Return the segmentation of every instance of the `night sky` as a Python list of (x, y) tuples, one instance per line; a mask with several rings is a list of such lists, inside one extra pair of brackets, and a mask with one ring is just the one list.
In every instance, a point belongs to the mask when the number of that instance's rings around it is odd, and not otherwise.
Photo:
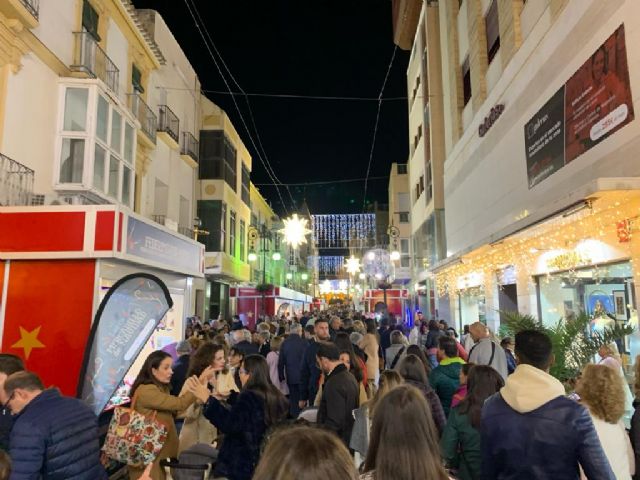
[[(390, 0), (193, 0), (218, 50), (244, 92), (321, 96), (378, 97), (393, 50)], [(277, 177), (284, 183), (316, 182), (365, 177), (376, 117), (377, 101), (346, 101), (249, 97), (262, 145)], [(369, 181), (367, 200), (387, 203), (388, 176), (391, 163), (408, 161), (407, 100), (382, 102), (376, 143), (370, 175), (386, 179)], [(153, 8), (162, 15), (194, 67), (205, 90), (226, 91), (225, 86), (188, 11), (185, 0), (133, 0), (136, 8)], [(364, 181), (349, 183), (289, 188), (298, 208), (305, 198), (312, 213), (361, 213), (363, 203)], [(208, 97), (227, 112), (253, 157), (252, 181), (256, 184), (271, 182), (252, 145), (230, 96), (207, 92)], [(398, 49), (383, 97), (406, 97), (406, 71), (409, 53)], [(292, 213), (294, 206), (285, 188), (281, 187), (285, 208), (273, 186), (261, 186), (260, 190), (278, 214)], [(235, 98), (257, 144), (245, 97)], [(238, 90), (228, 77), (233, 90)]]

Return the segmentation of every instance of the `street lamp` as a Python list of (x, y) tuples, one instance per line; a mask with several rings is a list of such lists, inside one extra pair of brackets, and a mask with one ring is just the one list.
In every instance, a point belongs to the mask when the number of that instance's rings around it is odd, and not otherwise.
[(273, 252), (272, 258), (274, 261), (278, 261), (281, 260), (281, 254), (279, 252), (275, 252), (274, 254)]
[(306, 273), (302, 273), (301, 275), (301, 279), (304, 281), (306, 281), (308, 278), (308, 274)]
[(247, 257), (250, 262), (255, 262), (257, 259), (258, 258), (255, 252), (251, 251), (250, 253), (249, 251), (248, 257)]

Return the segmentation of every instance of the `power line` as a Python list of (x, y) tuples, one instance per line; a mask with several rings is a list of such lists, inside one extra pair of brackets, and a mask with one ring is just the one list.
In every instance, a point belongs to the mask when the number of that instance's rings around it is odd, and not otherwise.
[[(184, 0), (191, 16), (204, 42), (208, 52), (212, 59), (216, 68), (229, 92), (231, 92), (230, 86), (218, 63), (218, 62), (209, 45), (205, 37), (201, 27), (193, 11), (197, 11), (195, 4), (190, 4), (190, 0)], [(237, 102), (233, 94), (231, 97), (245, 129), (254, 148), (269, 177), (274, 183), (278, 183), (278, 179), (273, 177), (260, 153), (260, 151), (257, 147), (252, 135), (244, 118)], [(276, 188), (284, 209), (287, 216), (289, 215), (288, 210), (279, 190), (276, 185)]]
[[(336, 180), (332, 180), (312, 182), (296, 183), (281, 183), (278, 185), (287, 186), (308, 186), (323, 185), (341, 183), (347, 183), (360, 182), (366, 179), (363, 177), (361, 178), (348, 179)], [(376, 176), (374, 177), (369, 177), (368, 179), (369, 181), (386, 179), (390, 178), (387, 176)], [(258, 183), (254, 186), (274, 186), (277, 184), (271, 183)]]
[[(270, 170), (270, 176), (274, 182), (278, 182), (281, 183), (279, 178), (278, 178), (265, 150), (263, 146), (259, 132), (247, 94), (233, 75), (220, 52), (217, 48), (207, 28), (205, 23), (200, 15), (195, 3), (192, 3), (194, 11), (203, 27), (209, 42), (220, 60), (224, 68), (233, 82), (244, 97), (248, 108), (252, 125), (258, 141), (258, 145), (264, 157), (263, 165), (265, 169)], [(286, 187), (293, 206), (294, 212), (296, 209), (296, 204), (288, 187)], [(235, 104), (235, 96), (229, 87), (228, 89), (228, 94), (232, 95)], [(278, 189), (276, 185), (276, 187), (286, 212), (286, 207)]]
[(368, 186), (368, 180), (371, 168), (379, 122), (383, 94), (393, 63), (397, 49), (397, 45), (394, 45), (393, 51), (380, 92), (378, 96), (378, 103), (377, 107), (376, 118), (368, 164), (364, 184), (363, 206), (362, 210), (364, 214), (366, 206), (366, 198)]

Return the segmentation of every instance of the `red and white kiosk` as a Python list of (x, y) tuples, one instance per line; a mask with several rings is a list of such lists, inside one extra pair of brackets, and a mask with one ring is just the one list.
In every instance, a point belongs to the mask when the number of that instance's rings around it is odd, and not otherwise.
[(194, 279), (203, 277), (205, 246), (127, 210), (114, 205), (70, 206), (0, 207), (0, 341), (2, 352), (17, 354), (25, 360), (27, 368), (39, 374), (47, 385), (56, 385), (64, 394), (75, 395), (81, 366), (90, 328), (99, 304), (109, 287), (125, 275), (138, 272), (150, 273), (160, 278), (167, 285), (174, 304), (139, 356), (138, 363), (151, 351), (182, 338), (185, 318), (191, 314)]
[[(409, 296), (408, 290), (404, 289), (386, 289), (386, 297), (387, 311), (393, 314), (398, 318), (405, 319), (406, 315), (405, 316), (406, 309), (410, 307)], [(384, 303), (385, 295), (384, 291), (381, 289), (367, 289), (364, 294), (365, 312), (376, 312), (376, 304)]]
[(310, 310), (313, 306), (313, 297), (285, 287), (276, 287), (272, 286), (263, 292), (258, 290), (254, 287), (239, 287), (230, 289), (230, 296), (235, 307), (235, 313), (241, 316), (245, 316), (249, 328), (253, 331), (257, 319), (262, 315), (263, 309), (262, 303), (264, 294), (264, 314), (272, 317), (284, 314), (300, 314), (304, 311)]

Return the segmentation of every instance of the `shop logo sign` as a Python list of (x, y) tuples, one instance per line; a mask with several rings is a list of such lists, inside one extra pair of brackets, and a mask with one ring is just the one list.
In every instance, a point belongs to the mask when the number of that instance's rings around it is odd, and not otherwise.
[(504, 104), (496, 104), (491, 110), (489, 114), (485, 117), (483, 122), (479, 126), (479, 136), (484, 137), (489, 130), (501, 115), (505, 108)]

